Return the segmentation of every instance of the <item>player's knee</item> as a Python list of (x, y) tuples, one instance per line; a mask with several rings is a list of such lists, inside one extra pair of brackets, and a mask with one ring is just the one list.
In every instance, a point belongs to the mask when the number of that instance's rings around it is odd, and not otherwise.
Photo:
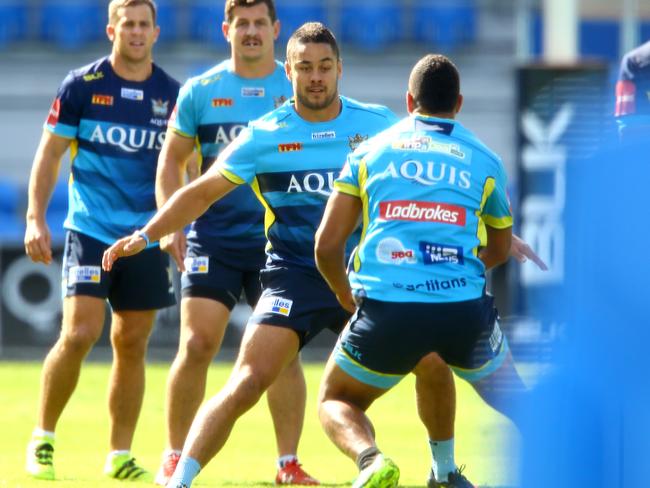
[(75, 324), (75, 327), (67, 327), (63, 329), (59, 341), (66, 349), (77, 353), (81, 353), (85, 354), (97, 341), (99, 339), (101, 330), (96, 330), (96, 328), (89, 325), (79, 324)]
[(266, 380), (263, 374), (249, 368), (245, 368), (234, 375), (231, 381), (232, 394), (236, 399), (238, 404), (243, 407), (251, 407), (257, 402), (268, 388), (271, 382)]
[(207, 334), (198, 332), (189, 334), (188, 336), (181, 345), (181, 354), (184, 358), (185, 361), (206, 363), (210, 362), (218, 351), (221, 342)]
[(413, 371), (420, 381), (434, 382), (449, 381), (452, 376), (451, 370), (443, 359), (436, 353), (429, 353), (420, 360)]
[(112, 331), (111, 336), (111, 341), (115, 354), (124, 357), (134, 356), (135, 357), (139, 357), (143, 356), (147, 346), (149, 335), (148, 331), (137, 328), (128, 328), (124, 327), (117, 331)]

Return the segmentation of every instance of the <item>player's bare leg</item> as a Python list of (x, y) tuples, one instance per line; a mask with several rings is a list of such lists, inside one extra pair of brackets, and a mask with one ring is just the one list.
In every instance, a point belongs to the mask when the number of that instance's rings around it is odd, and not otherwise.
[(145, 364), (146, 350), (156, 312), (152, 310), (145, 311), (121, 311), (113, 313), (111, 331), (111, 341), (113, 349), (113, 359), (109, 381), (110, 442), (110, 450), (129, 450), (131, 446), (144, 395), (145, 381)]

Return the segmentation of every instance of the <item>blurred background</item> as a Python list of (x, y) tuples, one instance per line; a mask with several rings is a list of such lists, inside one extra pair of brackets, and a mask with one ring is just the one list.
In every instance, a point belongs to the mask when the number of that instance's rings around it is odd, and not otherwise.
[[(404, 116), (404, 96), (409, 69), (422, 54), (439, 51), (451, 57), (460, 68), (465, 105), (459, 119), (501, 156), (508, 171), (516, 230), (550, 266), (544, 273), (529, 263), (522, 265), (512, 262), (490, 278), (516, 359), (538, 365), (547, 363), (552, 344), (564, 325), (551, 311), (554, 297), (565, 277), (564, 207), (566, 203), (567, 161), (588, 157), (613, 130), (614, 84), (621, 54), (650, 37), (650, 0), (276, 0), (282, 28), (275, 55), (283, 61), (285, 41), (295, 28), (307, 20), (321, 20), (333, 29), (341, 43), (344, 62), (342, 93), (367, 102), (382, 103)], [(41, 358), (58, 335), (61, 309), (60, 290), (60, 258), (63, 234), (62, 224), (67, 208), (67, 167), (65, 162), (47, 213), (58, 261), (48, 267), (31, 263), (24, 255), (22, 244), (27, 181), (33, 157), (51, 101), (67, 72), (108, 53), (110, 45), (104, 34), (108, 2), (92, 0), (0, 0), (0, 241), (0, 358)], [(181, 82), (230, 56), (221, 32), (223, 0), (158, 0), (161, 33), (154, 59)], [(178, 339), (178, 310), (173, 308), (161, 312), (151, 343), (151, 355), (163, 359), (172, 358)], [(221, 358), (231, 358), (249, 310), (244, 305), (236, 308)], [(311, 346), (315, 358), (322, 358), (334, 339), (328, 335)], [(106, 332), (92, 357), (110, 357)]]

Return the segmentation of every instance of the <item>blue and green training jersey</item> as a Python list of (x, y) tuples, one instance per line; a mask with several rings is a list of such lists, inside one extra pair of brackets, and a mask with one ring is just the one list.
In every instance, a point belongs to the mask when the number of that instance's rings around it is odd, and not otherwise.
[[(220, 153), (247, 125), (249, 121), (254, 120), (280, 106), (290, 97), (292, 89), (281, 64), (277, 61), (275, 70), (268, 76), (261, 78), (242, 78), (234, 72), (231, 60), (225, 60), (203, 74), (187, 81), (181, 90), (170, 126), (182, 136), (195, 138), (201, 158), (201, 170), (203, 174), (214, 162)], [(200, 251), (257, 269), (263, 264), (265, 241), (263, 223), (264, 210), (249, 187), (243, 186), (235, 190), (213, 205), (198, 219), (191, 226), (187, 239)]]
[(506, 192), (506, 176), (501, 160), (469, 131), (456, 121), (422, 116), (410, 116), (376, 137), (366, 142), (350, 155), (340, 177), (335, 182), (335, 190), (360, 198), (362, 202), (363, 222), (361, 241), (354, 257), (350, 280), (355, 293), (377, 300), (401, 302), (454, 302), (478, 298), (483, 294), (485, 285), (484, 266), (478, 255), (478, 248), (486, 244), (486, 225), (498, 229), (511, 227), (512, 219)]
[(384, 106), (364, 104), (341, 96), (341, 112), (335, 119), (324, 122), (308, 122), (298, 115), (291, 101), (250, 124), (220, 156), (217, 163), (219, 171), (229, 180), (238, 184), (249, 183), (266, 210), (264, 223), (267, 239), (268, 265), (292, 265), (315, 269), (314, 254), (314, 236), (323, 215), (326, 203), (348, 154), (363, 141), (387, 128), (397, 120), (394, 114)]
[(64, 228), (80, 232), (106, 243), (111, 243), (145, 225), (156, 211), (155, 182), (157, 159), (164, 140), (168, 119), (178, 94), (179, 83), (154, 64), (152, 74), (146, 81), (136, 82), (122, 79), (113, 71), (108, 56), (86, 66), (70, 72), (61, 85), (49, 113), (44, 128), (56, 135), (71, 140), (71, 171), (68, 214), (64, 224)]

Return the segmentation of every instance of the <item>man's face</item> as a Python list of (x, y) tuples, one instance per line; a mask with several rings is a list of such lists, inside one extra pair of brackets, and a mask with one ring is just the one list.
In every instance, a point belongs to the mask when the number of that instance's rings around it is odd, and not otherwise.
[(113, 51), (118, 55), (131, 62), (138, 62), (150, 59), (153, 46), (157, 39), (159, 34), (159, 27), (154, 25), (153, 15), (150, 8), (146, 5), (141, 4), (136, 6), (118, 8), (116, 23), (107, 25), (107, 34), (113, 45)]
[(261, 59), (265, 56), (273, 56), (273, 44), (279, 33), (279, 21), (272, 22), (266, 4), (262, 3), (248, 7), (238, 6), (233, 9), (233, 17), (230, 23), (224, 22), (222, 26), (223, 33), (226, 39), (231, 45), (234, 56), (241, 58), (246, 61), (255, 61)]
[(342, 63), (337, 58), (330, 45), (325, 43), (297, 43), (291, 54), (291, 59), (287, 60), (285, 67), (288, 77), (292, 83), (294, 95), (299, 102), (307, 108), (313, 110), (321, 110), (327, 108), (338, 99), (338, 81), (342, 72)]

